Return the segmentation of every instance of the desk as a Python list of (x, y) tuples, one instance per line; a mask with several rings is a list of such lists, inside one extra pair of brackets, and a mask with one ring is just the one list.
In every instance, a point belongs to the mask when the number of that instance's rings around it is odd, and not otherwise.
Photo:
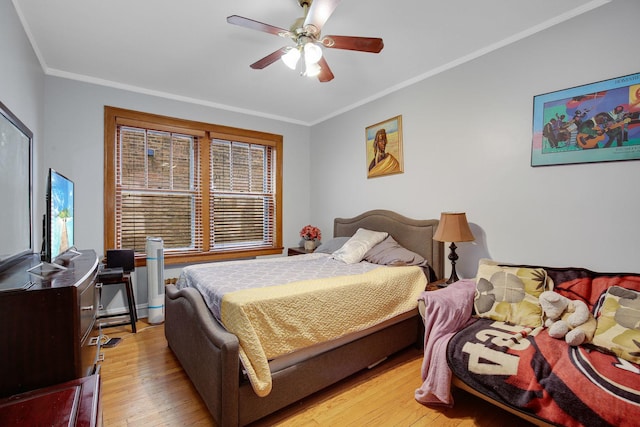
[(107, 277), (101, 276), (98, 272), (97, 282), (101, 283), (100, 290), (100, 303), (102, 308), (101, 298), (103, 286), (120, 285), (124, 285), (124, 287), (128, 304), (128, 313), (103, 315), (98, 316), (97, 319), (103, 319), (115, 317), (125, 316), (125, 315), (129, 317), (129, 321), (114, 323), (102, 323), (101, 326), (106, 327), (120, 326), (130, 324), (133, 334), (137, 332), (136, 327), (137, 317), (135, 301), (131, 280), (131, 274), (127, 272), (123, 272), (123, 275), (114, 277), (112, 276)]

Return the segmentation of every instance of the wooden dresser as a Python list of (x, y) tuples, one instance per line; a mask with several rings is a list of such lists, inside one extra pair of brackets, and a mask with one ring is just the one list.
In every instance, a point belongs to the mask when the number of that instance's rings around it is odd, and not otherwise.
[(97, 310), (99, 302), (96, 287), (96, 278), (98, 267), (98, 259), (94, 250), (85, 250), (64, 264), (66, 269), (43, 278), (26, 271), (39, 263), (39, 256), (31, 255), (19, 263), (0, 273), (0, 397), (5, 397), (91, 375), (97, 371), (97, 362), (100, 349), (100, 331), (96, 321)]

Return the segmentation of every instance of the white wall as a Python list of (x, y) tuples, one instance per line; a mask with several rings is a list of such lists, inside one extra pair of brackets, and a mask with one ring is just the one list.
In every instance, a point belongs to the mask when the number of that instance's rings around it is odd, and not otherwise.
[[(34, 171), (33, 176), (34, 198), (34, 250), (39, 251), (42, 240), (41, 219), (45, 209), (46, 172), (51, 166), (76, 181), (76, 217), (75, 244), (81, 249), (94, 248), (100, 257), (103, 253), (103, 109), (106, 105), (280, 134), (284, 136), (283, 237), (285, 246), (297, 246), (299, 228), (310, 218), (310, 179), (307, 166), (310, 161), (310, 131), (308, 127), (139, 94), (45, 75), (11, 2), (2, 0), (0, 4), (0, 51), (2, 58), (0, 69), (0, 99), (34, 134)], [(138, 304), (146, 304), (146, 272), (141, 268), (137, 288)], [(113, 305), (117, 308), (123, 306), (121, 298), (116, 298)], [(107, 301), (113, 296), (106, 292)]]
[[(640, 1), (618, 0), (550, 29), (315, 126), (306, 127), (54, 77), (45, 78), (10, 2), (0, 2), (0, 51), (4, 57), (0, 71), (0, 99), (35, 133), (35, 212), (38, 219), (44, 211), (44, 184), (46, 168), (55, 167), (77, 182), (77, 246), (103, 252), (103, 232), (103, 105), (107, 105), (275, 133), (284, 134), (284, 246), (297, 245), (299, 228), (308, 222), (320, 226), (326, 237), (331, 235), (333, 217), (356, 215), (367, 209), (388, 208), (414, 218), (437, 218), (442, 210), (465, 210), (477, 239), (476, 245), (460, 243), (458, 271), (462, 277), (474, 276), (477, 257), (486, 256), (501, 260), (552, 265), (574, 265), (609, 271), (639, 271), (636, 252), (640, 231), (635, 218), (640, 206), (640, 165), (638, 161), (530, 168), (532, 101), (534, 95), (640, 71), (635, 47), (637, 18), (640, 14)], [(403, 115), (405, 163), (405, 174), (366, 180), (364, 127), (399, 114)], [(36, 247), (40, 245), (41, 231), (36, 226)]]
[[(34, 182), (43, 179), (44, 175), (40, 174), (40, 167), (43, 141), (44, 91), (44, 73), (41, 68), (12, 4), (10, 1), (0, 1), (0, 75), (0, 101), (34, 133), (33, 144), (33, 178)], [(36, 213), (44, 210), (44, 192), (34, 191), (34, 208), (36, 229), (41, 227), (41, 217)], [(33, 246), (36, 251), (40, 250), (40, 237), (33, 235)]]
[(176, 101), (55, 77), (47, 76), (46, 81), (46, 109), (45, 132), (47, 136), (45, 168), (53, 167), (76, 182), (76, 245), (80, 248), (95, 248), (100, 255), (103, 251), (103, 190), (104, 105), (163, 115), (279, 134), (284, 136), (284, 174), (283, 193), (284, 215), (283, 233), (285, 245), (297, 244), (298, 218), (309, 218), (310, 197), (308, 193), (309, 179), (306, 166), (309, 161), (310, 128), (304, 126), (292, 124)]
[[(302, 222), (307, 221), (310, 215), (309, 175), (307, 169), (310, 153), (310, 131), (308, 127), (191, 104), (51, 76), (47, 76), (45, 98), (45, 121), (44, 132), (47, 137), (44, 153), (46, 160), (43, 164), (43, 169), (53, 167), (75, 182), (75, 244), (79, 249), (94, 248), (99, 255), (103, 255), (103, 185), (104, 105), (187, 119), (279, 134), (283, 135), (284, 158), (283, 179), (283, 238), (285, 246), (297, 246), (299, 239), (298, 233)], [(136, 303), (141, 306), (147, 303), (146, 269), (137, 269), (136, 282)], [(119, 296), (108, 305), (116, 309), (124, 306)], [(166, 277), (177, 277), (178, 272), (167, 266)], [(110, 289), (104, 295), (104, 300), (108, 302), (113, 296)]]
[[(463, 277), (474, 277), (478, 258), (484, 257), (505, 261), (555, 266), (581, 266), (602, 271), (640, 271), (638, 258), (640, 195), (640, 162), (633, 161), (531, 168), (530, 163), (533, 95), (544, 93), (633, 73), (639, 72), (637, 19), (640, 15), (640, 3), (636, 0), (615, 0), (609, 4), (547, 30), (313, 127), (312, 131), (311, 222), (325, 230), (331, 230), (333, 217), (355, 215), (369, 209), (390, 209), (415, 218), (438, 218), (442, 211), (466, 211), (477, 239), (475, 243), (459, 243), (458, 274)], [(366, 178), (364, 128), (397, 115), (403, 115), (404, 141), (404, 174), (371, 179)]]

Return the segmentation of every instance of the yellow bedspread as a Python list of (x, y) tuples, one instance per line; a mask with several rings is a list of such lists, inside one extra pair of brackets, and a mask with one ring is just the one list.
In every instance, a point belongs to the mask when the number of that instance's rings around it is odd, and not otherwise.
[(419, 267), (407, 266), (403, 267), (381, 267), (364, 274), (302, 281), (272, 287), (241, 290), (227, 294), (222, 298), (221, 317), (224, 327), (238, 337), (240, 346), (240, 356), (254, 390), (259, 397), (270, 394), (272, 383), (268, 360), (317, 343), (334, 339), (350, 333), (362, 330), (416, 308), (419, 295), (425, 288), (427, 280)]

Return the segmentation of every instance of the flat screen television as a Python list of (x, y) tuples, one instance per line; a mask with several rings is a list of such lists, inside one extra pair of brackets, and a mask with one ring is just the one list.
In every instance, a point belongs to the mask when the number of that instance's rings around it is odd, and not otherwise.
[(54, 262), (60, 257), (69, 251), (74, 251), (74, 182), (63, 175), (52, 169), (49, 170), (47, 190), (46, 235), (46, 240), (45, 251), (43, 261), (50, 263)]
[(65, 268), (64, 264), (80, 253), (75, 250), (74, 241), (74, 182), (60, 173), (50, 168), (48, 175), (46, 195), (46, 212), (43, 222), (43, 243), (41, 257), (42, 263), (29, 270), (34, 274), (50, 274)]

